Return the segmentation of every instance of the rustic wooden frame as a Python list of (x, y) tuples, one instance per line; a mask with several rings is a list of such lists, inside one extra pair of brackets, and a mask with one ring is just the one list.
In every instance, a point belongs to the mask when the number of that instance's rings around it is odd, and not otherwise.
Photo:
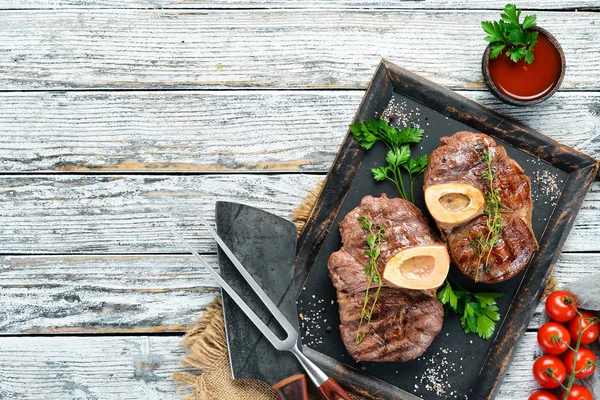
[[(407, 96), (449, 117), (472, 126), (554, 165), (569, 174), (564, 189), (548, 225), (553, 227), (552, 232), (546, 232), (540, 241), (539, 249), (526, 272), (505, 319), (487, 356), (474, 388), (468, 397), (478, 399), (494, 399), (507, 367), (541, 296), (587, 192), (599, 169), (598, 161), (582, 153), (477, 103), (382, 59), (354, 118), (355, 122), (373, 118), (375, 111), (382, 110), (394, 91)], [(327, 177), (324, 186), (305, 228), (299, 238), (295, 267), (296, 286), (299, 293), (310, 271), (324, 240), (332, 225), (366, 153), (348, 132)], [(416, 399), (417, 397), (319, 353), (311, 350), (307, 352), (343, 385), (355, 392), (371, 399)]]

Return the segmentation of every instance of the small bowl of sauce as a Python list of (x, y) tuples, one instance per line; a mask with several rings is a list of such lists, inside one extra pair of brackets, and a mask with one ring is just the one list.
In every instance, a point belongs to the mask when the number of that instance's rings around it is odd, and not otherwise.
[(482, 70), (483, 76), (492, 94), (500, 100), (508, 104), (519, 106), (537, 104), (547, 99), (557, 91), (563, 80), (566, 68), (564, 53), (556, 38), (547, 31), (539, 27), (533, 27), (532, 30), (538, 31), (538, 42), (533, 49), (534, 59), (531, 65), (526, 63), (523, 58), (516, 63), (503, 53), (495, 59), (490, 59), (491, 44), (487, 47), (483, 55)]

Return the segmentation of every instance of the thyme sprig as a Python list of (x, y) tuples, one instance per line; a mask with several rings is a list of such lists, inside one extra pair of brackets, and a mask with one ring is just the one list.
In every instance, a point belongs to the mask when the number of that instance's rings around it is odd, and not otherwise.
[[(357, 331), (355, 340), (357, 345), (361, 343), (365, 334), (362, 324), (369, 325), (382, 285), (382, 281), (381, 276), (377, 268), (377, 261), (379, 257), (381, 249), (381, 244), (385, 230), (384, 226), (380, 225), (375, 231), (373, 228), (373, 223), (363, 216), (356, 217), (360, 221), (363, 228), (368, 234), (366, 240), (368, 248), (364, 250), (365, 254), (369, 257), (369, 265), (364, 269), (368, 282), (362, 309), (360, 322)], [(373, 295), (369, 295), (372, 282), (378, 283), (378, 286)], [(371, 296), (373, 300), (371, 307), (369, 309), (368, 304)]]
[(483, 160), (486, 164), (486, 169), (482, 175), (482, 179), (486, 180), (489, 187), (485, 192), (487, 203), (484, 213), (487, 217), (486, 225), (489, 233), (485, 236), (481, 235), (470, 245), (473, 247), (478, 258), (475, 279), (476, 283), (478, 280), (480, 267), (483, 259), (485, 257), (484, 267), (489, 266), (489, 259), (493, 248), (500, 238), (503, 222), (500, 210), (501, 208), (501, 201), (498, 189), (494, 187), (493, 182), (497, 172), (492, 167), (493, 158), (490, 152), (486, 149), (484, 152)]

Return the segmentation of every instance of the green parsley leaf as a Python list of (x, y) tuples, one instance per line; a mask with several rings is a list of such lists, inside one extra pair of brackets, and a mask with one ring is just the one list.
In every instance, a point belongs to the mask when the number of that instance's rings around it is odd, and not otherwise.
[(475, 307), (479, 307), (477, 303), (467, 301), (465, 304), (463, 315), (461, 318), (461, 322), (465, 333), (477, 332), (477, 317), (475, 313)]
[(517, 62), (524, 58), (527, 63), (533, 62), (534, 55), (532, 50), (537, 42), (537, 38), (538, 32), (530, 29), (536, 26), (536, 15), (531, 15), (525, 16), (522, 26), (520, 23), (520, 18), (522, 11), (513, 4), (507, 4), (504, 8), (500, 21), (483, 21), (481, 24), (484, 31), (487, 35), (484, 39), (492, 44), (489, 58), (494, 59), (505, 53), (512, 61)]
[(417, 176), (422, 173), (426, 169), (428, 162), (428, 154), (407, 160), (402, 166), (411, 174), (417, 174)]
[(481, 307), (492, 306), (496, 304), (495, 298), (503, 297), (501, 293), (485, 292), (474, 293), (474, 297), (478, 300)]
[(495, 332), (496, 324), (500, 319), (499, 309), (496, 303), (496, 299), (504, 295), (501, 293), (485, 292), (473, 293), (465, 289), (454, 281), (457, 288), (453, 288), (449, 277), (443, 286), (438, 290), (437, 297), (439, 301), (443, 304), (446, 311), (452, 310), (460, 316), (461, 325), (465, 333), (475, 333), (482, 338), (487, 340), (491, 338)]
[(400, 131), (398, 135), (398, 140), (397, 144), (402, 144), (419, 143), (422, 139), (424, 131), (423, 129), (411, 127), (407, 127)]
[(505, 49), (506, 45), (507, 44), (500, 43), (498, 44), (496, 44), (492, 45), (490, 54), (490, 58), (493, 59), (497, 58), (502, 52)]
[(535, 31), (525, 31), (525, 41), (528, 45), (529, 44), (531, 51), (535, 45), (538, 41), (538, 36), (539, 32)]
[(525, 54), (525, 55), (524, 59), (526, 63), (531, 64), (532, 64), (533, 60), (534, 60), (534, 56), (533, 52), (529, 49), (528, 49)]
[[(413, 143), (419, 143), (422, 139), (424, 131), (420, 128), (408, 127), (401, 130), (391, 125), (385, 120), (370, 120), (351, 124), (349, 128), (352, 134), (362, 147), (368, 150), (379, 141), (386, 145), (389, 150), (386, 156), (387, 165), (377, 168), (372, 169), (373, 178), (377, 181), (389, 180), (394, 183), (402, 198), (408, 200), (409, 198), (404, 186), (401, 169), (405, 167), (409, 172), (410, 186), (410, 197), (414, 203), (413, 185), (416, 178), (425, 170), (428, 160), (427, 155), (416, 158), (414, 162), (410, 157), (411, 154), (409, 145)], [(410, 166), (406, 167), (409, 162)]]
[(521, 10), (517, 9), (516, 5), (512, 4), (507, 4), (504, 8), (504, 12), (501, 16), (501, 18), (505, 21), (510, 24), (518, 25), (520, 24), (519, 20), (520, 18)]
[(507, 30), (509, 38), (513, 45), (523, 45), (527, 44), (527, 40), (525, 32), (521, 30), (519, 26), (513, 26), (508, 26)]
[(398, 148), (395, 148), (387, 153), (386, 160), (390, 166), (396, 168), (400, 165), (408, 161), (410, 157), (410, 150), (408, 145), (404, 145)]
[(458, 301), (458, 297), (454, 292), (449, 282), (447, 281), (443, 288), (438, 291), (437, 296), (438, 300), (444, 305), (449, 305), (450, 308), (456, 312), (457, 312)]
[(516, 62), (525, 56), (527, 50), (525, 48), (521, 47), (514, 47), (514, 48), (507, 50), (506, 54), (510, 57), (512, 61)]
[(376, 181), (382, 181), (387, 179), (388, 177), (388, 167), (380, 167), (378, 168), (373, 168), (372, 171), (373, 176)]
[(415, 159), (416, 162), (418, 167), (416, 171), (418, 173), (423, 173), (425, 170), (428, 164), (429, 158), (429, 154), (425, 154)]
[(483, 30), (489, 35), (484, 40), (491, 42), (500, 42), (504, 40), (504, 34), (502, 28), (498, 22), (482, 21), (481, 23)]
[(522, 26), (523, 29), (525, 30), (536, 26), (536, 15), (527, 15), (529, 16), (525, 16)]
[(377, 142), (377, 138), (367, 127), (364, 123), (355, 123), (350, 125), (350, 130), (354, 137), (361, 145), (363, 147), (368, 150)]
[(477, 332), (480, 337), (484, 339), (489, 340), (493, 335), (496, 326), (496, 322), (489, 318), (485, 316), (477, 318)]

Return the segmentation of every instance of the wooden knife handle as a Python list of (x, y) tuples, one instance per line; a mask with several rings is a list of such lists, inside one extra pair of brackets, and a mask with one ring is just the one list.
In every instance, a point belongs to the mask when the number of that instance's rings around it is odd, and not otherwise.
[(308, 400), (308, 394), (307, 383), (305, 374), (298, 374), (285, 379), (273, 386), (278, 400)]
[(318, 390), (322, 397), (327, 400), (352, 400), (350, 396), (340, 387), (334, 379), (330, 377), (329, 379), (318, 388)]

